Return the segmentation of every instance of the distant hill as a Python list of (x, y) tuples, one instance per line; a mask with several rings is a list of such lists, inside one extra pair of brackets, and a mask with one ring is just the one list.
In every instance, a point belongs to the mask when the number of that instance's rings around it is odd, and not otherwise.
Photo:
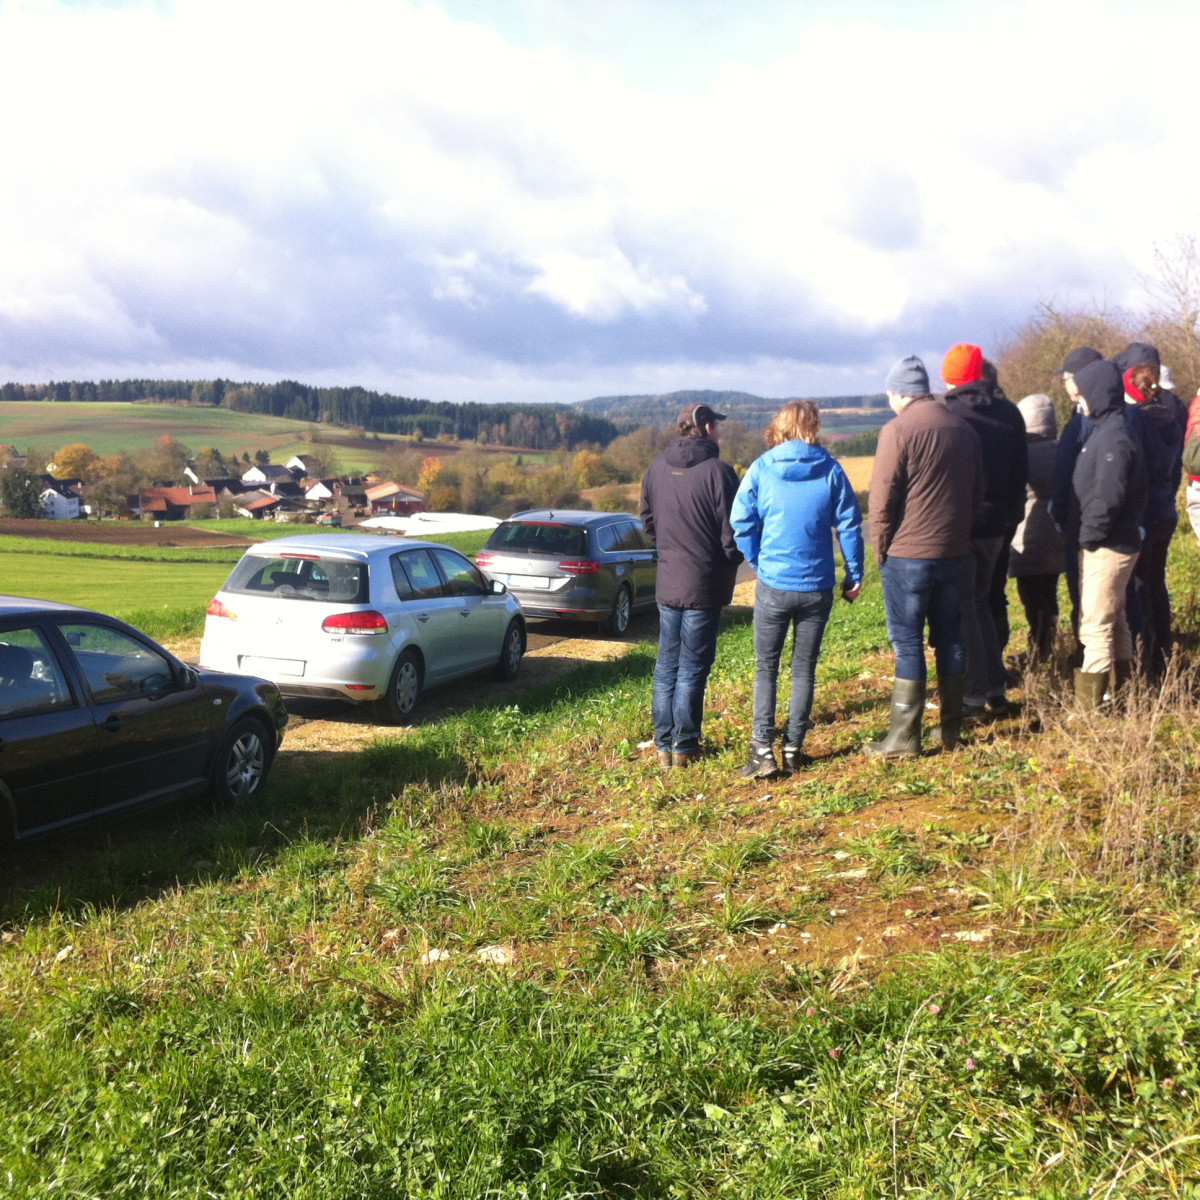
[[(683, 390), (659, 395), (623, 395), (593, 398), (573, 405), (578, 411), (610, 421), (620, 429), (673, 423), (686, 404), (704, 403), (753, 429), (764, 427), (779, 409), (791, 399), (813, 399), (822, 410), (824, 426), (841, 429), (847, 425), (880, 424), (887, 413), (887, 403), (885, 394), (823, 397), (766, 398), (738, 391)], [(881, 419), (873, 417), (877, 410)]]

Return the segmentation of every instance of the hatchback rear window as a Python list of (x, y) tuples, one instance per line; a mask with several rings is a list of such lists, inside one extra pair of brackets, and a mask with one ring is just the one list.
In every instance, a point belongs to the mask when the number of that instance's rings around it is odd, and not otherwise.
[(578, 527), (552, 522), (504, 522), (496, 529), (487, 542), (485, 549), (494, 552), (513, 552), (536, 553), (566, 557), (584, 557), (587, 553), (587, 530)]
[(269, 558), (255, 555), (243, 557), (222, 588), (226, 592), (255, 595), (270, 595), (278, 598), (346, 604), (367, 602), (367, 564), (336, 559), (315, 557), (285, 557)]

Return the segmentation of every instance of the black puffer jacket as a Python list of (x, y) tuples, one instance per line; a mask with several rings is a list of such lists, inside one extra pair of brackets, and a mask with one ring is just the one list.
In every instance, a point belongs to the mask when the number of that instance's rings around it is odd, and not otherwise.
[(1125, 419), (1124, 391), (1121, 373), (1113, 363), (1103, 360), (1089, 364), (1075, 375), (1075, 382), (1086, 401), (1092, 430), (1079, 453), (1073, 475), (1073, 488), (1080, 510), (1079, 545), (1086, 550), (1105, 548), (1124, 553), (1139, 552), (1143, 538), (1141, 530), (1148, 494), (1145, 454), (1139, 438), (1131, 435)]
[(718, 444), (707, 438), (677, 438), (649, 465), (642, 482), (641, 515), (646, 532), (658, 551), (657, 602), (677, 608), (718, 608), (731, 602), (738, 564), (744, 559), (735, 542), (729, 514), (739, 483), (733, 468), (720, 460)]
[(971, 530), (971, 538), (1002, 537), (1012, 533), (1023, 518), (1028, 472), (1028, 461), (1025, 425), (1017, 406), (1001, 394), (997, 395), (986, 381), (980, 380), (947, 391), (945, 402), (947, 409), (964, 420), (974, 431), (981, 447), (984, 473), (984, 495)]

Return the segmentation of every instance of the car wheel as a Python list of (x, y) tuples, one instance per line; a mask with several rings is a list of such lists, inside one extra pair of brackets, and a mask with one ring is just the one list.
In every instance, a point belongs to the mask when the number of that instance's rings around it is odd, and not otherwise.
[(419, 660), (413, 650), (404, 650), (398, 658), (393, 670), (386, 695), (381, 702), (383, 714), (389, 723), (400, 725), (409, 723), (417, 707), (422, 689), (422, 673)]
[(251, 718), (239, 720), (228, 732), (221, 743), (214, 763), (212, 783), (213, 797), (218, 807), (231, 807), (245, 802), (258, 794), (266, 778), (271, 762), (268, 735), (262, 723)]
[(514, 679), (518, 674), (525, 648), (525, 640), (524, 631), (519, 620), (514, 619), (508, 626), (504, 639), (499, 660), (495, 669), (495, 676), (498, 680), (507, 681)]
[(610, 634), (619, 636), (625, 633), (629, 626), (632, 614), (632, 595), (630, 589), (625, 585), (621, 585), (617, 594), (612, 612), (607, 623), (607, 630)]

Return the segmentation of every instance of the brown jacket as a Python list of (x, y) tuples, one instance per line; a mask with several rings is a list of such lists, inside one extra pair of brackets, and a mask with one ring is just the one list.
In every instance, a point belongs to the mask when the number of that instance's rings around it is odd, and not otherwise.
[(949, 411), (940, 399), (930, 397), (913, 400), (893, 421), (883, 427), (880, 433), (869, 494), (871, 540), (880, 565), (889, 557), (940, 559), (963, 557), (969, 553), (971, 528), (983, 494), (983, 466), (978, 438), (966, 422)]

